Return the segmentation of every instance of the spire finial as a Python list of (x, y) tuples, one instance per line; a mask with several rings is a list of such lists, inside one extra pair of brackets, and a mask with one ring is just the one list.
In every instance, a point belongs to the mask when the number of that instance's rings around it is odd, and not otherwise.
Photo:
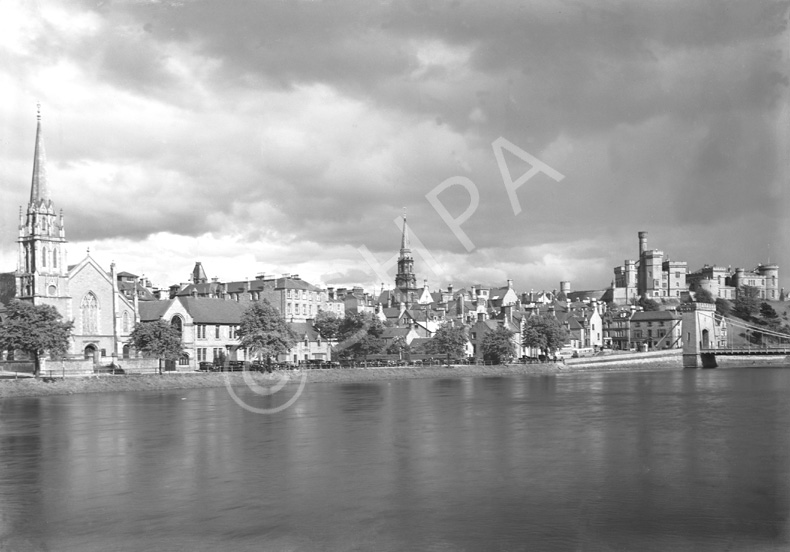
[(403, 227), (402, 234), (401, 251), (401, 255), (409, 253), (410, 246), (407, 227), (406, 214), (405, 212), (406, 210), (404, 206), (403, 211)]
[(46, 158), (43, 141), (41, 119), (40, 108), (40, 104), (37, 104), (37, 124), (31, 189), (30, 200), (30, 207), (38, 206), (43, 202), (49, 205), (49, 194), (47, 182), (46, 167)]

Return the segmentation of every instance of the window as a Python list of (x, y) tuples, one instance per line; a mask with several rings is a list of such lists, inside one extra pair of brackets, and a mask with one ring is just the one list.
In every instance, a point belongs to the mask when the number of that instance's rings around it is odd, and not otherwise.
[(292, 290), (288, 289), (286, 291), (286, 296), (287, 298), (291, 298), (292, 294), (291, 296), (291, 291)]
[(52, 255), (52, 264), (53, 268), (57, 268), (58, 265), (57, 260), (57, 250), (53, 250)]
[(42, 248), (42, 267), (46, 267), (47, 265), (47, 256), (48, 252), (46, 247)]
[(92, 292), (88, 292), (83, 298), (80, 307), (80, 311), (82, 323), (82, 333), (85, 335), (95, 335), (98, 331), (98, 302), (96, 297)]
[(197, 351), (197, 358), (198, 362), (202, 362), (206, 361), (206, 355), (207, 349), (205, 348), (198, 348)]
[(122, 353), (122, 358), (125, 359), (129, 359), (130, 357), (130, 347), (128, 344), (123, 346)]
[(206, 325), (204, 324), (198, 324), (197, 327), (197, 338), (200, 339), (205, 339), (206, 337)]
[(122, 315), (122, 332), (127, 334), (130, 330), (130, 322), (129, 313), (125, 310)]
[(216, 325), (215, 328), (215, 339), (219, 339), (221, 336), (221, 334), (220, 325)]
[(186, 354), (181, 355), (179, 359), (179, 365), (184, 366), (189, 365), (189, 355), (185, 353)]

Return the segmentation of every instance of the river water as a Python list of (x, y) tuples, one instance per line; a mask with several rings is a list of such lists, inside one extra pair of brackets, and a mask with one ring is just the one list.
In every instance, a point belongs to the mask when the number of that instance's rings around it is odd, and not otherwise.
[[(623, 550), (765, 551), (790, 549), (790, 368), (752, 368), (658, 372), (577, 374), (496, 378), (432, 379), (353, 384), (309, 384), (294, 405), (278, 414), (260, 415), (239, 407), (224, 389), (95, 394), (2, 400), (0, 404), (0, 551), (253, 550), (313, 551), (388, 550), (478, 551)], [(238, 388), (239, 395), (250, 404), (268, 408), (287, 401), (292, 386), (266, 398)]]

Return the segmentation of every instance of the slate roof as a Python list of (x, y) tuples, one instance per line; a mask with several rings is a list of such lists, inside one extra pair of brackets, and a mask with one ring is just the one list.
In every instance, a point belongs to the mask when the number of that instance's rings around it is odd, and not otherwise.
[(682, 318), (682, 314), (672, 311), (641, 311), (635, 312), (630, 321), (653, 321), (674, 320), (678, 320)]
[(319, 337), (318, 333), (312, 324), (304, 322), (291, 322), (287, 324), (295, 333), (298, 337), (299, 341), (303, 339), (306, 334), (309, 341), (318, 341)]
[(242, 313), (247, 305), (232, 301), (215, 298), (197, 297), (199, 298), (185, 297), (178, 297), (178, 301), (182, 304), (189, 314), (193, 319), (195, 323), (204, 324), (230, 324), (235, 325), (240, 324)]
[(385, 339), (394, 339), (398, 337), (406, 337), (411, 329), (408, 327), (397, 327), (393, 328), (385, 328), (382, 333), (381, 337)]
[(147, 301), (139, 303), (139, 312), (141, 321), (146, 322), (154, 321), (160, 319), (171, 305), (173, 300), (156, 300), (152, 301)]

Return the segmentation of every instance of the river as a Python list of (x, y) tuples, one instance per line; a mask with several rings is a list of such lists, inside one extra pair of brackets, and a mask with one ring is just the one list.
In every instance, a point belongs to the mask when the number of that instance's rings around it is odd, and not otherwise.
[[(155, 392), (132, 392), (8, 399), (0, 402), (0, 551), (52, 551), (225, 550), (342, 551), (615, 550), (762, 551), (790, 549), (790, 369), (763, 368), (415, 380), (309, 385), (291, 407), (275, 414), (258, 414), (239, 407), (224, 388)], [(285, 402), (295, 385), (267, 397), (237, 388), (239, 396), (251, 405), (269, 408)]]

